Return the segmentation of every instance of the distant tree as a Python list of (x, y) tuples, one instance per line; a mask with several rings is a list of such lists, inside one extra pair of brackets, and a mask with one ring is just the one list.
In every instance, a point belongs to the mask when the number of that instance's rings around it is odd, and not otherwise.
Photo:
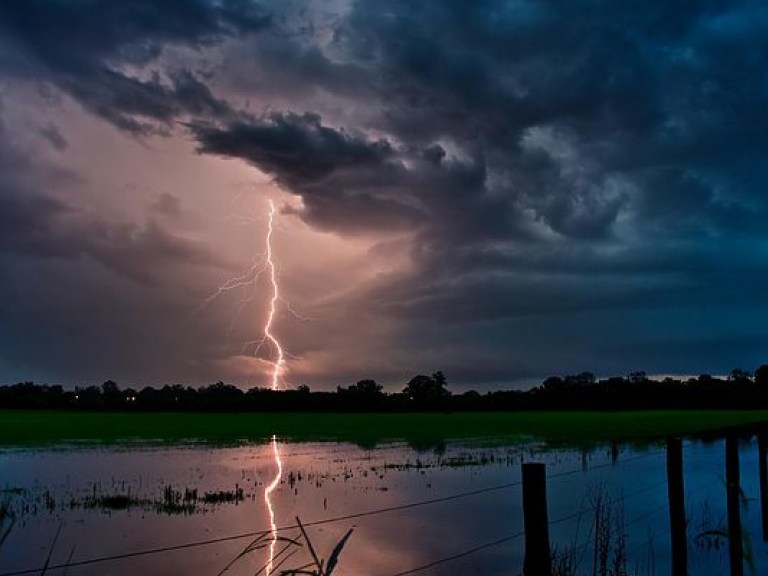
[[(204, 402), (214, 405), (223, 405), (232, 406), (244, 396), (243, 391), (236, 386), (224, 383), (220, 381), (216, 383), (200, 390), (200, 395)], [(186, 397), (186, 390), (181, 386), (174, 385), (171, 390), (174, 403), (179, 403), (184, 401)]]
[(119, 395), (120, 391), (118, 384), (111, 380), (106, 380), (102, 385), (102, 393), (106, 399), (111, 399), (115, 398)]
[(728, 379), (729, 381), (737, 383), (746, 383), (750, 382), (751, 378), (751, 373), (742, 369), (739, 368), (731, 370), (729, 374)]
[(352, 385), (347, 388), (347, 392), (361, 396), (372, 397), (376, 397), (382, 394), (383, 390), (382, 386), (372, 379), (363, 379)]
[(578, 374), (566, 376), (564, 380), (565, 387), (570, 388), (579, 388), (594, 385), (596, 380), (596, 379), (593, 373), (586, 371)]
[(308, 385), (304, 384), (298, 386), (297, 391), (301, 394), (309, 394), (310, 392), (310, 388)]
[(81, 406), (96, 407), (102, 402), (102, 388), (92, 385), (85, 388), (76, 387), (75, 396)]
[(754, 375), (754, 379), (755, 383), (761, 386), (768, 386), (768, 364), (764, 364), (755, 370)]
[(648, 380), (646, 372), (642, 371), (636, 371), (629, 373), (628, 378), (629, 382), (633, 384), (640, 384), (644, 383)]
[(564, 387), (564, 382), (562, 378), (558, 376), (550, 376), (543, 381), (542, 386), (543, 390), (547, 392), (554, 392), (562, 390)]
[[(625, 392), (626, 390), (628, 380), (620, 376), (612, 376), (598, 383), (603, 386), (604, 389), (609, 390), (616, 392)], [(640, 380), (635, 383), (639, 385), (645, 382), (642, 380)], [(630, 379), (629, 382), (633, 382)]]
[(421, 402), (432, 402), (450, 396), (450, 392), (446, 388), (447, 384), (447, 380), (442, 372), (436, 372), (432, 376), (418, 375), (411, 379), (403, 390), (403, 394), (414, 401)]

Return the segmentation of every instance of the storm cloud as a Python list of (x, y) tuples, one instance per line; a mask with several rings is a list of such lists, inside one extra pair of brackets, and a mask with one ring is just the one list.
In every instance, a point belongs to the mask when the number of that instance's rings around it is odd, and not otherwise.
[(167, 130), (170, 123), (183, 114), (225, 114), (229, 112), (227, 105), (214, 97), (206, 85), (185, 68), (158, 69), (151, 66), (170, 45), (198, 49), (227, 37), (257, 31), (269, 25), (269, 17), (254, 3), (237, 0), (218, 2), (146, 2), (116, 3), (103, 0), (89, 0), (73, 3), (42, 0), (20, 3), (9, 3), (0, 8), (0, 25), (4, 38), (0, 53), (0, 71), (20, 78), (50, 83), (76, 99), (87, 109), (124, 130), (139, 133)]
[[(387, 378), (427, 363), (470, 386), (521, 380), (561, 371), (721, 371), (760, 364), (766, 333), (758, 328), (768, 311), (766, 253), (768, 121), (763, 113), (768, 97), (768, 10), (759, 2), (642, 2), (506, 0), (412, 2), (395, 0), (330, 4), (262, 2), (62, 2), (40, 1), (0, 6), (0, 70), (15, 83), (44, 83), (131, 138), (186, 139), (202, 155), (241, 161), (268, 178), (285, 196), (283, 216), (298, 218), (313, 230), (372, 245), (369, 260), (400, 258), (404, 263), (337, 293), (312, 299), (328, 330), (348, 334), (337, 350), (357, 340), (355, 323), (332, 311), (342, 308), (392, 328), (374, 342), (385, 359), (376, 369)], [(56, 196), (31, 192), (21, 176), (3, 177), (0, 250), (37, 258), (83, 254), (131, 282), (153, 282), (152, 263), (181, 260), (207, 270), (227, 267), (215, 251), (151, 220), (139, 225), (107, 223)], [(331, 354), (320, 329), (306, 328), (317, 339), (292, 333), (307, 354)], [(75, 138), (46, 123), (37, 132), (58, 152), (68, 149)], [(353, 376), (354, 372), (328, 362), (324, 374), (308, 374), (320, 383)], [(704, 365), (696, 343), (711, 351)]]
[(41, 157), (12, 144), (10, 132), (0, 116), (0, 305), (0, 344), (3, 359), (28, 377), (82, 382), (82, 378), (103, 378), (110, 374), (150, 383), (186, 371), (186, 378), (195, 378), (198, 370), (189, 370), (189, 351), (205, 355), (193, 334), (188, 338), (177, 334), (179, 327), (190, 321), (190, 310), (198, 304), (189, 294), (175, 294), (168, 289), (187, 274), (208, 270), (231, 271), (231, 263), (199, 242), (167, 228), (161, 220), (148, 216), (141, 221), (109, 219), (66, 195), (81, 182), (77, 176), (61, 169), (44, 168)]

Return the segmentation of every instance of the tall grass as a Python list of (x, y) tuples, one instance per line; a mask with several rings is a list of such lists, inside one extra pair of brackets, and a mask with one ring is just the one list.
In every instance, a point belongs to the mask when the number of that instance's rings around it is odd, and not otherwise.
[(15, 517), (10, 506), (10, 500), (7, 499), (0, 502), (0, 549), (3, 546), (8, 538), (15, 523)]
[[(276, 535), (275, 541), (281, 546), (274, 555), (272, 574), (280, 576), (331, 576), (338, 565), (340, 555), (354, 529), (349, 529), (336, 544), (326, 559), (319, 555), (309, 535), (300, 519), (296, 517), (299, 534), (294, 538)], [(268, 533), (262, 533), (251, 542), (216, 575), (222, 576), (242, 560), (250, 556), (256, 551), (265, 550), (273, 544), (272, 534)], [(292, 568), (283, 568), (300, 550), (306, 550), (310, 557), (310, 561)], [(268, 564), (264, 564), (253, 576), (260, 576), (266, 573)]]
[(602, 485), (592, 491), (588, 499), (588, 508), (592, 513), (592, 517), (587, 519), (588, 532), (586, 545), (576, 543), (584, 521), (584, 515), (580, 513), (573, 541), (565, 547), (552, 549), (552, 576), (635, 576), (640, 573), (637, 565), (630, 567), (627, 550), (627, 533), (623, 499), (611, 496)]

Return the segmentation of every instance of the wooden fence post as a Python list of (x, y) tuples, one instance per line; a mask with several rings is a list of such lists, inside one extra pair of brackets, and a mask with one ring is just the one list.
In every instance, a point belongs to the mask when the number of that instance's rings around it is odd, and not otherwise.
[(672, 566), (672, 576), (688, 576), (688, 547), (686, 525), (686, 518), (684, 488), (683, 461), (682, 443), (680, 439), (674, 438), (668, 438), (666, 446), (667, 476), (668, 499), (669, 505), (671, 536)]
[(525, 463), (522, 467), (523, 484), (522, 488), (525, 537), (525, 555), (523, 571), (524, 576), (552, 576), (551, 557), (549, 534), (549, 526), (546, 493), (546, 469), (544, 463)]
[(726, 438), (726, 478), (727, 500), (728, 533), (730, 565), (731, 576), (743, 576), (743, 553), (742, 530), (740, 516), (740, 483), (738, 438), (730, 433)]
[(761, 429), (758, 434), (759, 470), (760, 501), (761, 505), (762, 533), (762, 540), (768, 542), (768, 465), (766, 455), (768, 449), (766, 433)]

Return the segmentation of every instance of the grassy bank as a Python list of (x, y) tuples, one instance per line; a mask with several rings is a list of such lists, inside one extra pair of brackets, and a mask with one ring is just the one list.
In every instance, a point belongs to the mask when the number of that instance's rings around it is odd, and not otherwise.
[(363, 445), (373, 445), (380, 442), (403, 440), (418, 446), (454, 439), (534, 437), (553, 443), (587, 444), (615, 440), (639, 442), (672, 435), (685, 436), (736, 426), (768, 421), (768, 411), (646, 411), (624, 412), (508, 412), (438, 414), (428, 413), (369, 414), (285, 413), (130, 413), (0, 410), (0, 446), (36, 446), (81, 441), (111, 444), (131, 441), (173, 443), (193, 440), (214, 443), (234, 443), (244, 441), (262, 441), (274, 434), (283, 439), (294, 441), (330, 440), (354, 442)]

